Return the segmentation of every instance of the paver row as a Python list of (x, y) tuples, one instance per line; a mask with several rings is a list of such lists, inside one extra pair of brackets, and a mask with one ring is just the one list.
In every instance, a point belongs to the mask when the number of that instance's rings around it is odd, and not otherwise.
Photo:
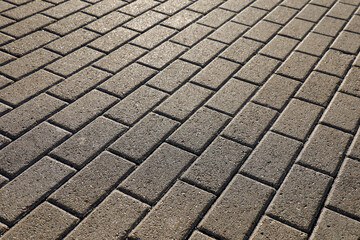
[(358, 0), (301, 0), (297, 1), (285, 0), (151, 0), (120, 1), (112, 0), (7, 0), (0, 4), (0, 238), (5, 239), (219, 239), (357, 239), (360, 235), (359, 191), (360, 129), (359, 59), (360, 41)]

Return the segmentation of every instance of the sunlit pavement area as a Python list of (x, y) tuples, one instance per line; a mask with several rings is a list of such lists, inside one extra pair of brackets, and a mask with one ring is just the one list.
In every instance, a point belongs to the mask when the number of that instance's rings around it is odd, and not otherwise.
[(76, 240), (128, 239), (135, 240), (243, 240), (359, 240), (360, 233), (360, 0), (87, 0), (1, 0), (0, 5), (0, 235), (0, 239), (37, 240), (57, 239)]

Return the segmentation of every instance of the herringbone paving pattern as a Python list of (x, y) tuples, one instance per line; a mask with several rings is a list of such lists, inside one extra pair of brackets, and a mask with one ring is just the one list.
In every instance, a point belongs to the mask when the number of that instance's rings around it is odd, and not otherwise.
[(214, 240), (250, 239), (255, 240), (360, 240), (360, 0), (2, 0), (0, 6), (0, 238), (26, 240), (69, 239)]

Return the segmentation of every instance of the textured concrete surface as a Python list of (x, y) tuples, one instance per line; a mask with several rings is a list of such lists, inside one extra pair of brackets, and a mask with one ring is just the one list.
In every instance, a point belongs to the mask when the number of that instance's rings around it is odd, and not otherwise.
[(360, 240), (360, 0), (0, 0), (0, 240), (95, 240), (99, 239), (166, 240)]

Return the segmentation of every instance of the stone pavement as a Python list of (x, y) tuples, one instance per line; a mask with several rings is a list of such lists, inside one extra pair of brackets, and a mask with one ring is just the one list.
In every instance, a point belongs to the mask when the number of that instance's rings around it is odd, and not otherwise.
[(1, 0), (0, 5), (0, 233), (2, 240), (86, 239), (197, 240), (230, 240), (239, 239), (262, 240), (359, 240), (360, 234), (360, 0), (88, 0)]

